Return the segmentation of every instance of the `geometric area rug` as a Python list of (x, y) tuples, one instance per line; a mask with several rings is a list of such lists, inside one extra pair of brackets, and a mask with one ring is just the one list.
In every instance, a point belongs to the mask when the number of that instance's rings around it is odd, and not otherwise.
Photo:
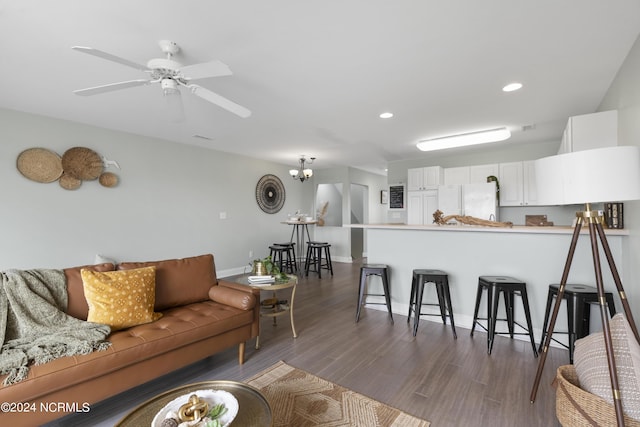
[(397, 409), (293, 367), (281, 361), (244, 382), (260, 390), (271, 406), (275, 427), (293, 426), (297, 427), (318, 426), (407, 427), (428, 427), (431, 423), (417, 418)]

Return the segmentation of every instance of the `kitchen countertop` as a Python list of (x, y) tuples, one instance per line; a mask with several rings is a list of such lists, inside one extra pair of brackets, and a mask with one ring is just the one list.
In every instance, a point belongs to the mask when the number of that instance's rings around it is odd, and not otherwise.
[[(476, 232), (507, 233), (555, 234), (573, 234), (574, 228), (571, 226), (533, 226), (515, 225), (512, 227), (498, 227), (467, 225), (410, 225), (398, 223), (380, 223), (378, 224), (344, 224), (343, 227), (351, 228), (374, 229), (408, 230), (423, 231), (431, 231)], [(605, 235), (616, 235), (625, 236), (629, 235), (629, 229), (605, 229)], [(580, 234), (589, 234), (589, 229), (588, 224), (583, 224)]]

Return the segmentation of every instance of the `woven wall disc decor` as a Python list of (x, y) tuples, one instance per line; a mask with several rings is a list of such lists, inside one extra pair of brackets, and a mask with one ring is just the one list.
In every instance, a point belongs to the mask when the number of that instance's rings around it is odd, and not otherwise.
[(20, 153), (17, 159), (17, 168), (22, 175), (31, 180), (41, 183), (49, 183), (57, 180), (62, 175), (63, 170), (60, 156), (54, 152), (44, 148), (30, 148)]
[(81, 186), (82, 182), (81, 180), (71, 176), (65, 173), (63, 173), (59, 180), (59, 184), (63, 189), (70, 190), (75, 190), (79, 188)]
[(94, 180), (98, 178), (103, 171), (104, 166), (101, 157), (94, 151), (85, 147), (73, 147), (65, 152), (62, 157), (62, 166), (65, 173), (75, 178), (82, 180)]
[(260, 178), (256, 187), (256, 200), (261, 210), (267, 213), (272, 214), (279, 212), (283, 207), (285, 200), (285, 189), (281, 180), (276, 175), (268, 174)]
[(105, 172), (100, 175), (99, 179), (99, 183), (103, 186), (109, 188), (115, 187), (118, 183), (118, 177), (116, 174), (109, 172)]

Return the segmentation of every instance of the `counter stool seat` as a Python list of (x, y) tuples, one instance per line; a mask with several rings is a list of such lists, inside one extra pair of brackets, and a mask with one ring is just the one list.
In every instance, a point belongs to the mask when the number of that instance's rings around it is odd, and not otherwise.
[[(446, 318), (449, 317), (454, 338), (457, 339), (452, 307), (447, 273), (441, 270), (421, 269), (414, 269), (412, 278), (408, 317), (406, 323), (410, 322), (412, 311), (414, 314), (413, 336), (416, 336), (421, 315), (428, 316), (440, 316), (446, 326)], [(437, 295), (438, 303), (423, 303), (423, 297), (425, 284), (434, 283)], [(425, 313), (421, 313), (421, 306), (438, 306), (441, 314)]]
[[(331, 260), (330, 249), (331, 245), (326, 242), (312, 242), (314, 241), (308, 243), (305, 264), (305, 275), (308, 276), (310, 271), (317, 272), (320, 279), (322, 270), (323, 269), (328, 270), (333, 277), (332, 261)], [(322, 256), (324, 250), (324, 261)]]
[(269, 245), (270, 252), (270, 256), (274, 264), (278, 266), (279, 271), (293, 273), (295, 261), (291, 256), (290, 247), (277, 244)]
[[(393, 319), (391, 306), (388, 265), (383, 264), (362, 264), (360, 271), (360, 277), (358, 303), (356, 317), (356, 322), (359, 321), (362, 305), (367, 304), (385, 305), (386, 304), (390, 320), (393, 324)], [(370, 276), (377, 276), (381, 277), (383, 288), (383, 294), (376, 294), (368, 293), (368, 283), (367, 278)], [(385, 303), (373, 302), (368, 302), (366, 299), (367, 296), (385, 296)]]
[[(552, 334), (568, 334), (568, 346), (553, 338), (551, 339), (569, 350), (570, 363), (573, 363), (574, 344), (576, 340), (588, 336), (590, 331), (590, 305), (599, 303), (597, 288), (590, 286), (579, 284), (565, 284), (563, 299), (566, 303), (567, 317), (567, 332), (552, 331)], [(559, 292), (559, 284), (550, 284), (549, 286), (547, 302), (542, 335), (539, 348), (540, 353), (542, 351), (546, 336), (548, 334), (549, 320), (552, 305)], [(605, 292), (605, 298), (611, 318), (616, 314), (613, 293), (609, 292)]]
[[(498, 276), (479, 276), (473, 322), (471, 332), (472, 337), (477, 324), (488, 332), (488, 354), (491, 354), (495, 335), (508, 333), (511, 338), (515, 335), (529, 335), (535, 358), (538, 356), (537, 348), (534, 340), (533, 331), (525, 282), (510, 277)], [(525, 313), (527, 328), (515, 321), (514, 314), (514, 296), (520, 294)], [(485, 289), (487, 292), (487, 318), (479, 318), (478, 315), (482, 294)], [(498, 311), (499, 297), (502, 292), (506, 311), (506, 318), (497, 318)], [(502, 332), (496, 332), (496, 321), (507, 321), (508, 331)], [(526, 331), (527, 332), (514, 332), (514, 324)], [(486, 328), (478, 320), (486, 320), (488, 324)]]
[(285, 248), (286, 252), (286, 261), (285, 265), (288, 273), (294, 273), (298, 271), (296, 260), (295, 246), (295, 242), (285, 242), (281, 243), (273, 243), (274, 246), (281, 246)]

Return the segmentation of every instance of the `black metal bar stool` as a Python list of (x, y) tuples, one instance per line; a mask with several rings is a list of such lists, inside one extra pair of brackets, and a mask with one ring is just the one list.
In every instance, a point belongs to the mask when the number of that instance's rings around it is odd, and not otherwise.
[[(412, 311), (414, 314), (413, 336), (416, 336), (420, 319), (420, 315), (433, 316), (440, 316), (446, 326), (446, 318), (449, 316), (454, 338), (457, 339), (452, 307), (447, 273), (441, 270), (419, 269), (414, 269), (412, 278), (411, 291), (407, 321), (409, 324)], [(423, 303), (423, 297), (425, 284), (432, 283), (435, 285), (438, 300), (438, 304), (432, 303)], [(438, 306), (441, 314), (421, 313), (421, 306)]]
[[(390, 294), (388, 265), (382, 264), (362, 264), (360, 271), (360, 279), (357, 311), (356, 316), (356, 322), (359, 322), (362, 304), (371, 304), (384, 305), (386, 304), (391, 322), (393, 323)], [(372, 275), (381, 277), (383, 288), (383, 294), (372, 294), (367, 292), (368, 288), (367, 278)], [(367, 296), (385, 296), (385, 303), (371, 302), (366, 301)]]
[(281, 246), (286, 248), (286, 260), (285, 267), (288, 273), (293, 273), (297, 272), (297, 267), (295, 249), (295, 242), (285, 242), (283, 243), (274, 243), (273, 246)]
[(270, 256), (274, 265), (278, 265), (279, 271), (286, 271), (282, 268), (286, 268), (290, 262), (288, 248), (277, 244), (269, 245), (270, 252)]
[[(553, 334), (568, 334), (568, 346), (552, 337), (552, 340), (561, 345), (569, 350), (570, 359), (570, 363), (573, 363), (573, 359), (574, 345), (576, 340), (587, 336), (590, 331), (590, 304), (600, 303), (596, 287), (579, 284), (566, 284), (564, 290), (563, 298), (566, 302), (567, 316), (567, 331), (563, 332), (553, 331)], [(550, 284), (549, 286), (546, 310), (544, 320), (542, 337), (540, 342), (539, 351), (541, 352), (546, 338), (550, 314), (553, 301), (557, 297), (559, 290), (559, 284)], [(605, 297), (611, 318), (616, 314), (613, 292), (605, 292)]]
[[(535, 358), (538, 354), (535, 343), (526, 289), (526, 283), (510, 277), (494, 276), (480, 276), (478, 283), (477, 294), (472, 327), (470, 335), (473, 336), (476, 324), (486, 330), (488, 335), (488, 354), (491, 354), (495, 335), (498, 334), (509, 334), (512, 339), (514, 335), (529, 335)], [(527, 324), (526, 328), (514, 320), (514, 296), (520, 294), (526, 317)], [(482, 295), (484, 290), (487, 290), (487, 318), (479, 318), (478, 313)], [(500, 292), (504, 298), (506, 313), (506, 319), (497, 317)], [(508, 328), (508, 332), (496, 332), (496, 321), (507, 321)], [(514, 324), (527, 331), (525, 332), (514, 332)], [(478, 320), (487, 320), (487, 327), (481, 324)]]
[[(310, 271), (318, 273), (318, 277), (321, 278), (321, 273), (322, 269), (326, 269), (333, 275), (332, 263), (331, 259), (330, 250), (331, 245), (326, 242), (308, 242), (305, 264), (305, 275), (308, 276)], [(324, 262), (322, 257), (323, 249), (324, 251)]]

